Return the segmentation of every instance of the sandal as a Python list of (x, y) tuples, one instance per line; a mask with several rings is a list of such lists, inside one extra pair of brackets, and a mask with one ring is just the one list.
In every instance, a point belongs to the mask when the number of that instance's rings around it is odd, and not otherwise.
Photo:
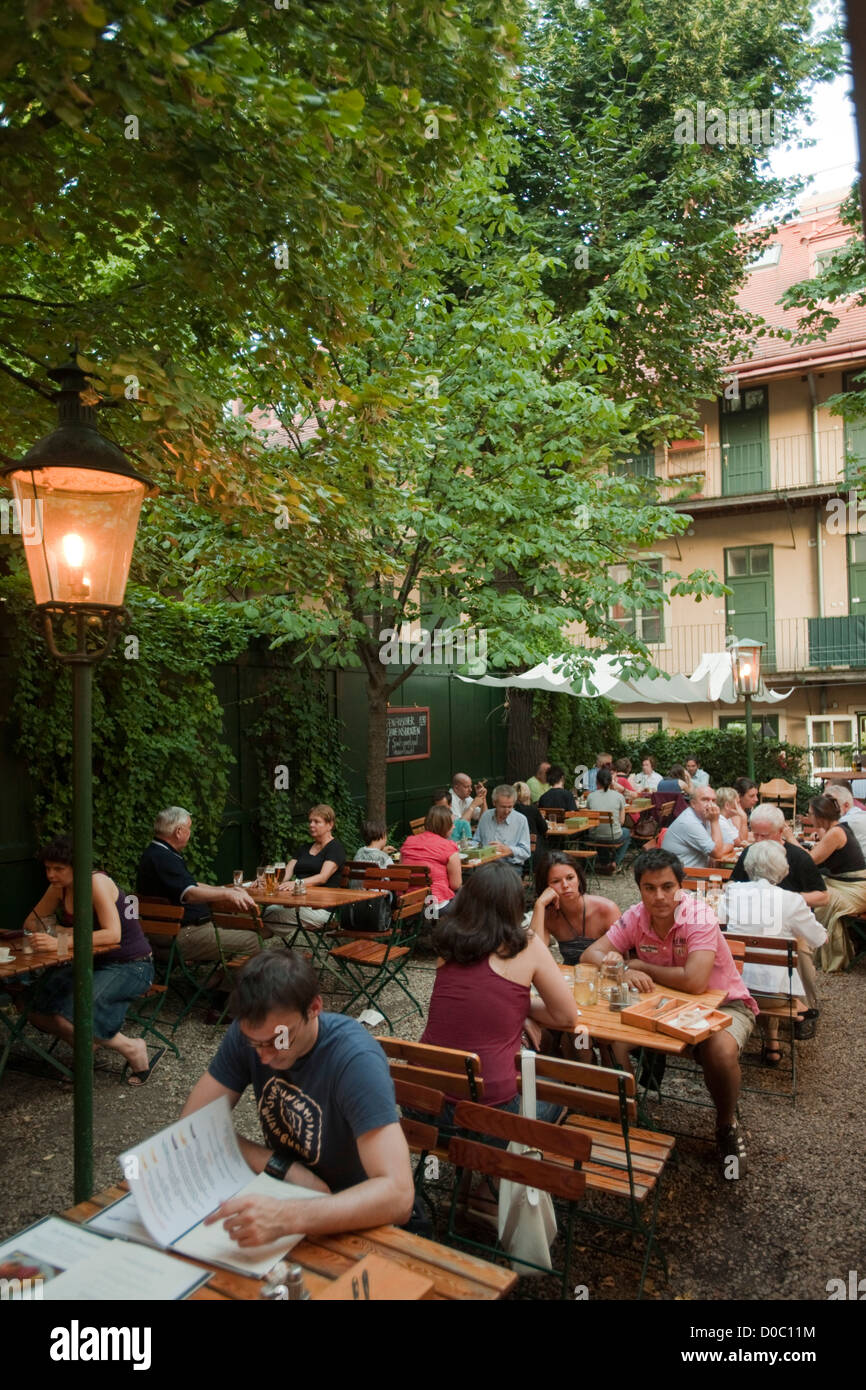
[(781, 1051), (777, 1043), (768, 1043), (764, 1042), (762, 1046), (761, 1060), (762, 1064), (768, 1067), (775, 1068), (780, 1065), (782, 1056)]
[(127, 1080), (127, 1085), (138, 1087), (144, 1085), (150, 1078), (158, 1063), (167, 1050), (165, 1046), (156, 1050), (150, 1060), (149, 1065), (146, 1069), (140, 1071), (132, 1072), (130, 1076)]
[(717, 1147), (724, 1166), (725, 1176), (729, 1177), (728, 1163), (730, 1159), (737, 1160), (733, 1175), (739, 1178), (745, 1176), (747, 1169), (747, 1158), (745, 1144), (739, 1124), (717, 1128), (716, 1137)]

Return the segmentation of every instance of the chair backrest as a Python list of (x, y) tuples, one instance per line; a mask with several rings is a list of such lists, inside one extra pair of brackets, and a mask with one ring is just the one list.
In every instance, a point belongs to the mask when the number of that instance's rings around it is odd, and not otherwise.
[(790, 809), (793, 815), (796, 815), (796, 798), (797, 788), (795, 783), (788, 782), (781, 778), (775, 778), (759, 785), (759, 798), (761, 802), (770, 802), (777, 805), (782, 809)]
[(399, 898), (391, 916), (392, 924), (405, 922), (419, 916), (423, 911), (428, 895), (426, 887), (409, 889)]
[(483, 1080), (480, 1060), (477, 1054), (392, 1037), (379, 1037), (377, 1040), (388, 1058), (392, 1077), (443, 1091), (447, 1095), (478, 1102), (483, 1099)]
[[(535, 1063), (537, 1096), (539, 1100), (550, 1101), (566, 1106), (577, 1113), (633, 1123), (637, 1117), (635, 1079), (632, 1073), (536, 1054)], [(522, 1092), (521, 1056), (519, 1052), (515, 1057), (517, 1089)]]
[(410, 830), (413, 835), (420, 833), (424, 830), (426, 816), (410, 819)]
[(777, 937), (757, 935), (746, 935), (744, 931), (731, 929), (724, 934), (736, 960), (741, 950), (744, 964), (767, 965), (781, 966), (791, 971), (796, 967), (798, 957), (796, 941), (786, 937)]
[(462, 1129), (514, 1143), (524, 1144), (542, 1153), (553, 1153), (572, 1162), (572, 1168), (527, 1154), (512, 1153), (502, 1148), (456, 1136), (449, 1141), (449, 1161), (458, 1167), (531, 1186), (568, 1201), (579, 1200), (585, 1193), (586, 1177), (578, 1166), (589, 1158), (592, 1140), (588, 1134), (537, 1120), (532, 1120), (498, 1109), (462, 1101), (456, 1106), (455, 1123)]
[(537, 845), (537, 833), (533, 832), (530, 832), (530, 850), (533, 855), (536, 851)]
[[(399, 1106), (428, 1114), (435, 1120), (442, 1114), (446, 1100), (445, 1094), (440, 1090), (422, 1085), (393, 1073), (393, 1081), (396, 1101)], [(427, 1151), (435, 1149), (439, 1142), (439, 1133), (436, 1123), (426, 1123), (411, 1117), (401, 1116), (400, 1124), (408, 1144), (415, 1151)]]
[(139, 919), (143, 932), (149, 937), (173, 938), (177, 936), (181, 930), (184, 911), (183, 906), (141, 898), (139, 902)]
[(399, 865), (381, 866), (362, 861), (350, 861), (343, 865), (340, 881), (341, 887), (347, 887), (351, 881), (364, 887), (385, 887), (398, 894), (415, 887), (430, 886), (430, 871), (428, 865)]

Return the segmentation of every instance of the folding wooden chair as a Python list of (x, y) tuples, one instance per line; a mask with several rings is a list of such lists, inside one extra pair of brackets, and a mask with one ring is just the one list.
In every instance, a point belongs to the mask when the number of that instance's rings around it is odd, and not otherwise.
[[(577, 1212), (578, 1218), (598, 1225), (631, 1232), (644, 1246), (638, 1294), (641, 1298), (651, 1257), (656, 1254), (667, 1275), (666, 1261), (655, 1234), (661, 1178), (675, 1146), (674, 1136), (634, 1126), (637, 1118), (636, 1082), (628, 1072), (538, 1055), (535, 1062), (537, 1099), (566, 1105), (570, 1113), (563, 1127), (555, 1127), (555, 1134), (581, 1131), (591, 1142), (591, 1151), (582, 1164), (587, 1193), (618, 1200), (625, 1208), (625, 1216), (583, 1204)], [(545, 1151), (545, 1158), (564, 1154), (555, 1137)], [(522, 1088), (519, 1053), (516, 1058), (518, 1088)]]
[[(497, 1241), (486, 1243), (457, 1232), (455, 1222), (465, 1171), (500, 1180), (504, 1179), (550, 1193), (565, 1209), (565, 1252), (562, 1266), (549, 1272), (560, 1274), (562, 1299), (570, 1296), (575, 1205), (583, 1199), (587, 1184), (582, 1165), (590, 1157), (591, 1141), (588, 1135), (575, 1131), (563, 1131), (560, 1127), (543, 1121), (527, 1119), (509, 1112), (469, 1102), (460, 1102), (456, 1107), (455, 1120), (459, 1128), (481, 1135), (482, 1141), (455, 1136), (449, 1142), (448, 1156), (455, 1167), (447, 1235), (450, 1241), (509, 1259), (512, 1263), (547, 1272), (547, 1268), (530, 1260), (505, 1252)], [(484, 1135), (528, 1147), (529, 1153), (514, 1152), (482, 1142)], [(543, 1154), (554, 1151), (558, 1158), (549, 1162)]]
[[(225, 946), (220, 934), (223, 931), (245, 931), (255, 936), (260, 950), (264, 949), (264, 941), (261, 933), (263, 926), (260, 907), (256, 904), (252, 909), (235, 912), (213, 912), (212, 917), (216, 938), (220, 964), (226, 978), (230, 978), (233, 973), (239, 971), (253, 956), (247, 948), (231, 949)], [(221, 1024), (228, 1009), (228, 999), (226, 999), (216, 1024)]]
[(426, 815), (421, 817), (410, 819), (410, 830), (413, 835), (421, 833), (424, 829), (426, 819)]
[(394, 1024), (384, 1005), (376, 1003), (383, 990), (393, 983), (406, 995), (413, 1009), (423, 1016), (424, 1010), (403, 977), (410, 953), (420, 930), (427, 895), (424, 888), (405, 891), (392, 908), (389, 925), (385, 931), (363, 932), (340, 932), (341, 944), (330, 949), (329, 958), (335, 965), (339, 976), (349, 984), (350, 996), (342, 1011), (347, 1013), (360, 998), (381, 1011), (390, 1031), (394, 1031)]
[[(794, 819), (796, 815), (796, 804), (797, 788), (796, 783), (791, 783), (779, 777), (759, 785), (759, 802), (767, 802), (777, 805), (785, 813), (787, 818)], [(786, 813), (790, 811), (790, 818)]]
[[(159, 977), (140, 998), (142, 1002), (129, 1007), (125, 1021), (142, 1027), (141, 1037), (145, 1038), (151, 1034), (171, 1049), (177, 1057), (181, 1055), (175, 1043), (163, 1033), (157, 1025), (169, 991), (173, 989), (184, 1006), (180, 1015), (169, 1025), (172, 1036), (205, 988), (188, 968), (179, 953), (178, 940), (182, 929), (183, 907), (172, 905), (166, 902), (141, 898), (139, 902), (139, 920), (144, 933), (152, 945), (168, 947), (168, 959), (162, 959), (155, 953), (155, 967)], [(181, 981), (193, 991), (190, 999)]]
[[(447, 1151), (440, 1147), (439, 1124), (446, 1101), (444, 1092), (413, 1081), (391, 1071), (397, 1104), (405, 1109), (431, 1116), (429, 1121), (423, 1121), (413, 1116), (401, 1116), (400, 1123), (410, 1151), (416, 1159), (413, 1176), (416, 1191), (426, 1203), (435, 1227), (436, 1212), (425, 1185), (439, 1176), (439, 1160), (447, 1158)], [(432, 1166), (427, 1164), (430, 1157), (436, 1161)]]
[(843, 917), (843, 926), (847, 928), (855, 953), (851, 961), (845, 968), (845, 973), (850, 972), (862, 959), (866, 958), (866, 918), (860, 917)]
[[(736, 944), (742, 948), (742, 966), (777, 966), (786, 970), (788, 979), (787, 999), (780, 1002), (762, 995), (762, 991), (749, 988), (759, 1008), (758, 1023), (771, 1018), (787, 1021), (789, 1029), (790, 1090), (784, 1091), (768, 1087), (745, 1086), (741, 1089), (767, 1095), (790, 1096), (792, 1105), (796, 1106), (797, 1076), (797, 1058), (795, 1025), (807, 1008), (796, 999), (793, 990), (793, 973), (797, 965), (797, 943), (789, 938), (758, 935), (752, 936), (731, 926), (725, 934), (733, 953)], [(742, 974), (739, 958), (735, 957)]]

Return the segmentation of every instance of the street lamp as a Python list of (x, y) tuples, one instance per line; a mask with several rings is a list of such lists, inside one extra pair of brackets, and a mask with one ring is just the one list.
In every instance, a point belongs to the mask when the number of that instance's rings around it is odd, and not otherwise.
[(747, 767), (747, 775), (753, 782), (755, 778), (754, 746), (751, 701), (753, 696), (759, 693), (761, 681), (761, 655), (765, 644), (747, 639), (731, 638), (729, 642), (734, 683), (737, 694), (744, 699), (745, 709)]
[(51, 655), (73, 669), (74, 1073), (74, 1196), (77, 1203), (92, 1196), (93, 963), (92, 948), (92, 666), (110, 653), (125, 613), (123, 601), (142, 501), (152, 484), (133, 470), (123, 452), (96, 430), (94, 409), (81, 400), (88, 381), (74, 360), (47, 373), (58, 383), (58, 428), (37, 442), (21, 460), (1, 470), (9, 482), (21, 517), (28, 516), (25, 552), (36, 604)]

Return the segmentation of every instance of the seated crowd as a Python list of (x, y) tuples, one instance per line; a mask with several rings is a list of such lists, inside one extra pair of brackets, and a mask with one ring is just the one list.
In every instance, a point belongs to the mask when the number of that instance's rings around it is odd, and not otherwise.
[[(399, 847), (400, 863), (428, 867), (437, 965), (422, 1042), (479, 1054), (488, 1105), (515, 1113), (520, 1106), (514, 1056), (525, 1045), (573, 1057), (579, 1012), (560, 965), (620, 963), (636, 991), (718, 992), (731, 1024), (692, 1048), (714, 1105), (719, 1155), (745, 1173), (746, 1150), (736, 1113), (741, 1084), (740, 1055), (754, 1029), (762, 1003), (802, 999), (795, 1036), (813, 1037), (819, 1013), (817, 963), (834, 970), (850, 958), (843, 918), (866, 910), (866, 814), (845, 786), (832, 786), (809, 804), (816, 840), (801, 847), (778, 805), (758, 803), (757, 787), (746, 778), (714, 791), (695, 757), (660, 778), (650, 757), (634, 775), (630, 763), (601, 753), (587, 779), (587, 808), (610, 813), (587, 837), (610, 846), (621, 865), (631, 841), (627, 796), (684, 793), (690, 800), (632, 865), (638, 900), (624, 910), (609, 898), (588, 892), (583, 860), (545, 844), (546, 810), (573, 811), (577, 804), (562, 767), (543, 763), (526, 783), (498, 785), (487, 807), (487, 785), (456, 773), (450, 788), (435, 793), (422, 826)], [(211, 915), (216, 907), (254, 913), (256, 904), (246, 889), (200, 883), (183, 858), (193, 829), (189, 811), (170, 806), (156, 817), (153, 838), (141, 856), (134, 899), (99, 870), (93, 874), (93, 943), (112, 948), (94, 960), (94, 1034), (97, 1046), (113, 1049), (125, 1059), (133, 1084), (146, 1082), (165, 1048), (149, 1059), (144, 1042), (121, 1032), (128, 1007), (154, 983), (154, 953), (139, 922), (139, 902), (158, 899), (184, 909), (177, 947), (185, 962), (219, 962), (219, 946), (251, 957), (232, 980), (231, 1025), (183, 1109), (188, 1114), (222, 1096), (234, 1107), (250, 1085), (256, 1098), (263, 1143), (238, 1137), (250, 1169), (299, 1183), (318, 1195), (301, 1203), (254, 1197), (232, 1199), (212, 1215), (241, 1246), (258, 1246), (302, 1227), (309, 1235), (354, 1230), (385, 1222), (418, 1223), (412, 1169), (385, 1054), (357, 1019), (325, 1011), (316, 970), (304, 955), (284, 948), (299, 927), (321, 931), (332, 912), (295, 902), (269, 906), (255, 925), (271, 941), (263, 951), (253, 928), (218, 932)], [(299, 877), (312, 887), (337, 883), (347, 858), (331, 807), (320, 803), (309, 812), (309, 840), (288, 863), (283, 888)], [(48, 886), (25, 924), (36, 945), (51, 949), (46, 923), (72, 921), (72, 844), (61, 838), (42, 852)], [(725, 935), (728, 931), (796, 941), (797, 967), (792, 979), (779, 967), (747, 966), (740, 974)], [(74, 1038), (71, 965), (46, 975), (33, 1022), (68, 1043)], [(689, 872), (740, 849), (721, 900), (713, 904), (682, 886)], [(383, 821), (368, 820), (354, 862), (388, 869), (395, 857)], [(381, 931), (388, 923), (386, 899), (339, 923), (356, 931)], [(472, 831), (477, 844), (495, 847), (497, 859), (464, 872), (461, 847)], [(761, 1016), (764, 1064), (779, 1064), (778, 1014)], [(630, 1071), (635, 1053), (625, 1044), (611, 1042), (601, 1061)], [(540, 1102), (538, 1117), (559, 1124), (567, 1112), (558, 1104)], [(534, 901), (528, 913), (522, 871), (534, 867)], [(438, 1124), (453, 1127), (453, 1096)]]

